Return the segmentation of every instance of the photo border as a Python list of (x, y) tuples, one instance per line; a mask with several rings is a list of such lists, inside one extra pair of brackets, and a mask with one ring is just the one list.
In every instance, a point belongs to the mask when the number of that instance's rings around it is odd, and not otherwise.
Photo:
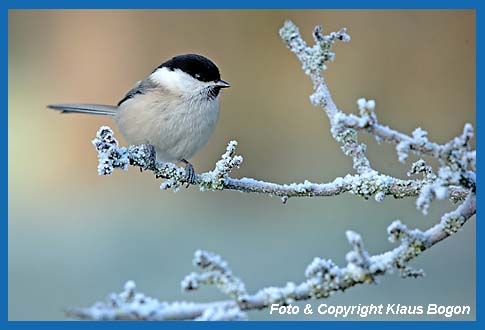
[[(2, 55), (2, 85), (3, 103), (6, 107), (1, 113), (1, 120), (3, 127), (1, 143), (4, 150), (8, 150), (8, 10), (13, 9), (475, 9), (476, 19), (476, 108), (480, 109), (484, 103), (479, 91), (482, 85), (481, 65), (482, 49), (483, 24), (480, 19), (484, 10), (479, 1), (433, 1), (429, 0), (393, 1), (320, 1), (310, 0), (288, 1), (267, 1), (255, 0), (238, 1), (220, 0), (212, 1), (188, 0), (175, 2), (153, 1), (148, 0), (126, 1), (105, 0), (101, 1), (87, 0), (71, 0), (67, 1), (53, 0), (48, 1), (18, 0), (4, 0), (0, 3), (2, 23), (1, 43), (5, 46)], [(189, 329), (209, 328), (220, 329), (247, 329), (251, 328), (280, 329), (326, 329), (333, 328), (350, 329), (356, 327), (363, 329), (384, 329), (390, 327), (394, 329), (408, 328), (417, 329), (453, 329), (479, 328), (484, 327), (482, 302), (483, 286), (481, 279), (483, 275), (483, 263), (480, 256), (484, 246), (483, 241), (477, 239), (476, 248), (476, 315), (477, 321), (262, 321), (234, 322), (229, 325), (225, 322), (136, 322), (132, 321), (112, 322), (103, 322), (87, 321), (83, 322), (67, 321), (8, 321), (8, 177), (8, 152), (3, 152), (1, 161), (3, 193), (1, 213), (5, 248), (1, 254), (2, 264), (1, 281), (5, 284), (1, 286), (2, 299), (0, 305), (5, 315), (0, 322), (0, 329), (29, 329), (34, 328), (57, 329), (63, 328), (82, 329), (86, 328), (111, 329), (138, 329), (142, 328)], [(481, 137), (480, 129), (484, 112), (476, 111), (476, 140), (477, 148)], [(477, 234), (484, 231), (477, 213), (475, 222)], [(482, 167), (482, 156), (477, 152), (477, 171)], [(477, 189), (477, 209), (481, 202), (480, 190)]]

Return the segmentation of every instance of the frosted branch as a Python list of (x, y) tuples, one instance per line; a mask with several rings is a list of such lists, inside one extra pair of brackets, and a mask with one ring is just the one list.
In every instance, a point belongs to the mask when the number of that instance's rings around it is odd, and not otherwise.
[[(349, 193), (367, 198), (374, 196), (392, 196), (396, 198), (415, 197), (419, 195), (423, 184), (431, 183), (433, 179), (404, 180), (396, 178), (373, 171), (369, 171), (361, 175), (353, 175), (349, 174), (344, 177), (339, 177), (328, 183), (314, 183), (307, 180), (302, 183), (282, 184), (273, 183), (249, 178), (236, 179), (229, 176), (230, 172), (241, 165), (243, 158), (235, 154), (237, 142), (232, 140), (228, 145), (226, 151), (216, 165), (214, 171), (198, 174), (197, 179), (201, 191), (208, 190), (236, 190), (241, 192), (266, 194), (283, 198), (298, 197), (326, 197), (339, 195), (343, 193)], [(174, 164), (161, 162), (154, 160), (149, 147), (144, 145), (126, 147), (119, 147), (118, 143), (109, 127), (104, 126), (99, 129), (93, 142), (98, 152), (98, 174), (103, 175), (111, 175), (116, 168), (127, 170), (129, 165), (138, 167), (142, 170), (152, 171), (157, 178), (167, 179), (161, 186), (162, 189), (172, 188), (176, 190), (186, 183), (185, 169)], [(455, 200), (463, 200), (468, 192), (459, 186), (449, 186), (449, 197)]]
[(398, 270), (403, 277), (417, 277), (425, 275), (421, 270), (416, 270), (409, 266), (410, 261), (442, 240), (459, 230), (476, 212), (476, 196), (471, 192), (466, 200), (454, 211), (444, 215), (439, 223), (424, 232), (417, 229), (410, 230), (397, 219), (388, 227), (389, 241), (400, 242), (399, 246), (385, 253), (372, 255), (365, 249), (361, 235), (347, 230), (347, 239), (353, 249), (346, 255), (347, 265), (342, 268), (329, 259), (315, 258), (305, 270), (305, 280), (298, 284), (289, 281), (285, 286), (264, 288), (253, 294), (246, 293), (243, 282), (233, 276), (226, 263), (219, 256), (209, 252), (197, 251), (193, 263), (202, 268), (202, 273), (189, 275), (182, 282), (182, 289), (187, 290), (194, 290), (201, 284), (213, 284), (234, 299), (207, 303), (179, 302), (162, 302), (135, 291), (134, 283), (130, 281), (125, 286), (125, 290), (118, 294), (111, 294), (105, 302), (99, 302), (88, 308), (76, 308), (68, 311), (68, 315), (83, 319), (100, 320), (245, 320), (247, 311), (268, 308), (274, 304), (289, 305), (297, 301), (317, 298), (327, 298), (333, 293), (346, 290), (360, 284), (376, 283), (378, 277)]
[[(236, 155), (237, 141), (231, 141), (213, 170), (196, 176), (200, 190), (236, 190), (249, 193), (258, 193), (281, 197), (285, 203), (290, 197), (326, 197), (349, 193), (368, 198), (372, 197), (380, 203), (387, 195), (397, 198), (416, 197), (417, 208), (426, 214), (433, 199), (447, 199), (461, 203), (454, 211), (444, 214), (435, 225), (426, 230), (410, 229), (398, 219), (388, 227), (388, 240), (398, 246), (386, 252), (373, 255), (365, 248), (363, 238), (356, 232), (349, 230), (345, 234), (352, 249), (346, 255), (346, 266), (339, 266), (331, 260), (316, 257), (306, 268), (303, 280), (299, 283), (289, 282), (283, 286), (268, 287), (251, 294), (247, 291), (242, 280), (234, 275), (226, 262), (217, 254), (199, 250), (195, 254), (194, 263), (201, 271), (189, 274), (181, 282), (182, 291), (194, 291), (202, 285), (212, 285), (228, 296), (227, 300), (206, 303), (184, 302), (162, 302), (136, 291), (135, 284), (129, 281), (121, 293), (111, 295), (105, 302), (99, 302), (88, 308), (76, 308), (68, 311), (68, 315), (76, 318), (98, 320), (237, 320), (247, 319), (246, 311), (270, 308), (275, 304), (289, 305), (297, 301), (327, 297), (336, 292), (342, 292), (359, 284), (376, 283), (379, 276), (397, 271), (404, 277), (421, 277), (424, 272), (411, 266), (411, 261), (436, 244), (459, 231), (476, 212), (476, 151), (471, 148), (473, 129), (470, 124), (466, 124), (461, 135), (444, 144), (431, 142), (425, 129), (416, 128), (410, 136), (379, 124), (375, 113), (376, 101), (363, 98), (357, 100), (358, 115), (343, 113), (335, 104), (322, 74), (327, 68), (327, 64), (336, 58), (332, 48), (338, 41), (347, 42), (351, 39), (345, 28), (324, 36), (320, 25), (313, 30), (314, 46), (308, 46), (293, 23), (288, 20), (280, 30), (280, 37), (301, 63), (303, 71), (312, 79), (314, 91), (310, 98), (311, 102), (324, 110), (330, 122), (332, 136), (341, 146), (342, 151), (352, 159), (355, 172), (326, 183), (314, 183), (307, 181), (302, 183), (280, 184), (245, 178), (238, 179), (230, 177), (231, 171), (242, 164), (243, 157)], [(109, 175), (117, 168), (127, 170), (129, 166), (136, 166), (166, 180), (160, 187), (177, 189), (185, 183), (185, 170), (175, 165), (156, 161), (149, 146), (119, 147), (111, 129), (102, 126), (93, 142), (99, 154), (98, 174)], [(400, 179), (375, 171), (365, 153), (367, 147), (357, 140), (360, 130), (369, 133), (379, 142), (394, 143), (399, 161), (405, 162), (411, 153), (421, 157), (430, 157), (438, 160), (439, 166), (436, 171), (422, 159), (415, 161), (407, 174), (410, 179)]]
[(198, 289), (201, 284), (212, 284), (219, 288), (221, 292), (230, 296), (230, 297), (237, 298), (247, 294), (245, 287), (241, 280), (233, 276), (231, 271), (228, 267), (227, 263), (221, 259), (221, 257), (215, 254), (199, 250), (195, 252), (194, 265), (199, 267), (204, 271), (201, 273), (192, 273), (185, 277), (181, 284), (182, 290), (189, 291)]

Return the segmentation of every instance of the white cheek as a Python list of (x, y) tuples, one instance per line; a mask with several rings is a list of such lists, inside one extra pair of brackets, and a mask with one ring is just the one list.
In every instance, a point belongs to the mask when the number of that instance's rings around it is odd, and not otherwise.
[(208, 82), (203, 82), (199, 81), (188, 74), (183, 72), (180, 70), (176, 70), (172, 71), (166, 68), (160, 68), (150, 75), (150, 78), (159, 85), (164, 87), (176, 94), (187, 96), (191, 96), (201, 90), (207, 87), (212, 83)]

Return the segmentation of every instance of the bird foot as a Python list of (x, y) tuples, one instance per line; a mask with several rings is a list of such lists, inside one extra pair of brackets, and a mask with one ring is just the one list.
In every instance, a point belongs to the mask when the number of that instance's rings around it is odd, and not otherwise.
[(181, 161), (186, 164), (185, 168), (186, 176), (186, 180), (187, 184), (186, 188), (188, 188), (191, 184), (194, 185), (198, 183), (197, 178), (197, 176), (194, 168), (193, 165), (184, 159)]
[(146, 146), (148, 150), (149, 154), (149, 158), (150, 164), (151, 165), (156, 163), (156, 151), (154, 146), (150, 144), (146, 144)]

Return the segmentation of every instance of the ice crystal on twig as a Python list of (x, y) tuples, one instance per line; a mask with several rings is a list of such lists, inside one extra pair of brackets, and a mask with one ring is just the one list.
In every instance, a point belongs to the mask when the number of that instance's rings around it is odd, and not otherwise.
[[(345, 233), (351, 249), (346, 256), (347, 265), (342, 267), (331, 260), (317, 257), (307, 266), (303, 281), (299, 283), (289, 282), (284, 286), (263, 288), (251, 294), (247, 291), (242, 280), (234, 275), (226, 262), (217, 254), (200, 250), (195, 253), (194, 265), (200, 268), (200, 272), (187, 275), (181, 283), (183, 291), (192, 291), (203, 285), (213, 285), (228, 296), (228, 300), (205, 303), (181, 302), (162, 302), (138, 292), (133, 282), (127, 282), (122, 293), (112, 295), (104, 302), (99, 302), (88, 308), (69, 309), (68, 315), (82, 319), (107, 320), (239, 320), (247, 318), (246, 311), (267, 308), (276, 303), (286, 305), (296, 301), (327, 297), (336, 292), (342, 292), (356, 285), (367, 283), (376, 283), (378, 277), (397, 270), (404, 277), (422, 277), (424, 272), (411, 266), (410, 262), (426, 250), (459, 231), (476, 212), (476, 151), (471, 149), (470, 142), (473, 137), (473, 129), (470, 124), (466, 124), (461, 135), (442, 145), (431, 141), (423, 128), (416, 128), (410, 136), (379, 124), (375, 113), (376, 101), (361, 98), (357, 100), (359, 115), (343, 113), (335, 104), (322, 74), (327, 68), (328, 62), (335, 59), (333, 48), (337, 41), (349, 42), (350, 38), (345, 29), (325, 35), (320, 25), (313, 30), (314, 46), (308, 46), (301, 36), (297, 26), (288, 20), (280, 30), (280, 36), (287, 46), (298, 58), (305, 73), (313, 80), (314, 92), (309, 98), (314, 105), (323, 108), (329, 119), (333, 137), (341, 145), (342, 151), (352, 159), (357, 174), (348, 174), (327, 183), (314, 183), (307, 181), (301, 183), (279, 184), (247, 178), (237, 179), (229, 177), (230, 172), (241, 165), (243, 157), (235, 155), (236, 141), (231, 141), (213, 170), (197, 176), (201, 190), (236, 190), (250, 193), (255, 192), (280, 197), (285, 204), (292, 197), (319, 197), (335, 196), (346, 192), (367, 198), (373, 196), (378, 203), (390, 194), (396, 198), (417, 197), (416, 206), (426, 214), (433, 200), (449, 198), (454, 201), (463, 201), (454, 211), (444, 214), (438, 223), (426, 230), (410, 229), (398, 219), (394, 221), (387, 227), (389, 242), (397, 244), (395, 248), (381, 254), (372, 254), (365, 249), (363, 238), (356, 232), (350, 230)], [(115, 168), (127, 169), (130, 165), (154, 172), (156, 177), (166, 179), (161, 188), (176, 188), (185, 183), (185, 170), (175, 165), (154, 161), (148, 146), (119, 147), (111, 129), (102, 126), (93, 141), (98, 153), (98, 174), (110, 176)], [(408, 174), (418, 178), (406, 180), (399, 179), (375, 171), (365, 153), (367, 147), (358, 140), (358, 131), (365, 131), (374, 136), (377, 141), (395, 144), (399, 161), (405, 162), (411, 154), (436, 158), (440, 167), (435, 171), (422, 158), (414, 162)]]

